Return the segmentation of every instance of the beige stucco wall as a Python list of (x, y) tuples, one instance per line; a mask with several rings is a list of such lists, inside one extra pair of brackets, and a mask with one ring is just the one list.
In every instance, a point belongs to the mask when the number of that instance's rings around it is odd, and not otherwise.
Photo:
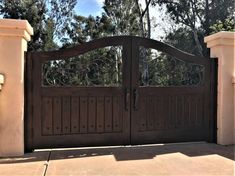
[(13, 156), (22, 155), (24, 152), (24, 53), (27, 49), (27, 43), (30, 39), (30, 35), (33, 35), (33, 30), (26, 20), (12, 20), (0, 19), (0, 73), (4, 75), (5, 79), (4, 84), (0, 93), (0, 156)]
[(235, 32), (220, 32), (215, 34), (214, 34), (205, 38), (205, 42), (207, 43), (207, 47), (211, 49), (210, 51), (211, 57), (218, 57), (218, 97), (217, 102), (218, 100), (217, 113), (217, 129), (218, 127), (217, 136), (217, 142), (224, 145), (233, 144), (235, 143), (235, 105), (234, 100), (235, 102), (235, 86), (233, 83), (233, 79), (235, 75)]
[[(234, 111), (234, 117), (235, 115), (235, 70), (234, 72), (234, 76), (232, 82), (233, 82), (234, 92), (234, 109), (233, 107)], [(233, 140), (233, 144), (235, 144), (235, 116), (234, 118), (234, 126), (233, 135), (234, 133), (233, 138), (234, 136)], [(235, 60), (234, 62), (234, 69), (235, 67)]]

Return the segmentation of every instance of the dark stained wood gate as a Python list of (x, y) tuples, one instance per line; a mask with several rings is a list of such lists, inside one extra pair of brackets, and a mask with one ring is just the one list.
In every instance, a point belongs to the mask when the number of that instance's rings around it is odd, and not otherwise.
[(117, 36), (99, 39), (72, 48), (48, 52), (28, 52), (26, 58), (26, 91), (25, 144), (27, 150), (39, 148), (114, 145), (124, 145), (169, 142), (198, 141), (215, 141), (215, 93), (216, 87), (215, 76), (216, 72), (215, 65), (215, 60), (191, 55), (183, 52), (163, 43), (153, 40), (129, 36)]

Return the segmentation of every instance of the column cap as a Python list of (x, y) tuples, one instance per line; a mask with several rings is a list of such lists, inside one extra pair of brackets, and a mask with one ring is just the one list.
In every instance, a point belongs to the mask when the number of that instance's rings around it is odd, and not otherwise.
[(210, 48), (214, 47), (215, 46), (235, 46), (235, 32), (222, 31), (211, 35), (204, 38), (204, 42), (207, 43), (207, 47)]
[(33, 35), (33, 29), (30, 24), (29, 24), (27, 20), (8, 19), (0, 19), (0, 38), (1, 36), (6, 37), (23, 37), (26, 41), (30, 41), (31, 39), (31, 37), (29, 36)]

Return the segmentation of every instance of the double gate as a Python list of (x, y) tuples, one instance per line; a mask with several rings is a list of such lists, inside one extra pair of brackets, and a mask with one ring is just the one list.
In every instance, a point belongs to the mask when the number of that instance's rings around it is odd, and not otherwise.
[(215, 72), (215, 60), (208, 58), (204, 58), (188, 54), (161, 42), (144, 38), (128, 36), (117, 36), (99, 39), (71, 48), (49, 52), (28, 52), (26, 58), (27, 71), (26, 76), (26, 90), (27, 94), (26, 101), (25, 134), (27, 150), (38, 148), (88, 146), (141, 144), (191, 141), (213, 141), (215, 137)]

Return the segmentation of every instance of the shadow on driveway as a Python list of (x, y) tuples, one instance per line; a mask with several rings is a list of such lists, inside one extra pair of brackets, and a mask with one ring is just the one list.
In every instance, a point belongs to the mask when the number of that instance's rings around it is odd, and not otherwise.
[(141, 160), (153, 159), (155, 157), (166, 154), (179, 153), (189, 157), (193, 157), (211, 155), (217, 155), (234, 161), (235, 155), (234, 157), (234, 152), (235, 146), (233, 145), (227, 146), (223, 146), (215, 144), (207, 143), (180, 143), (178, 144), (159, 144), (155, 145), (135, 146), (128, 146), (124, 147), (124, 146), (107, 147), (87, 148), (63, 149), (57, 149), (39, 150), (32, 153), (28, 153), (21, 157), (7, 158), (0, 158), (0, 164), (22, 163), (31, 162), (41, 161), (45, 161), (45, 157), (41, 156), (46, 154), (44, 153), (49, 153), (47, 160), (64, 160), (74, 158), (80, 158), (100, 156), (113, 155), (116, 161)]

